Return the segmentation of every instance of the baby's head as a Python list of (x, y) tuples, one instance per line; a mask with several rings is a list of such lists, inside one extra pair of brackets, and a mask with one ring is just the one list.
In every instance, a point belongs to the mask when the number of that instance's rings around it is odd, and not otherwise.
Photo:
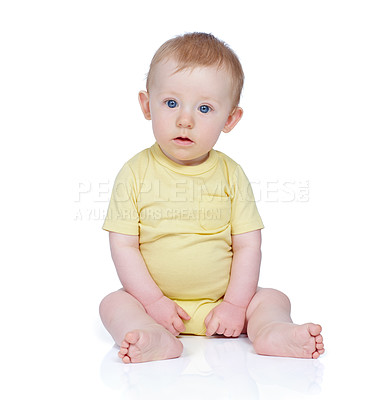
[(152, 121), (153, 132), (156, 140), (161, 149), (166, 156), (177, 163), (187, 165), (197, 165), (207, 159), (211, 150), (222, 132), (230, 132), (241, 118), (243, 111), (238, 105), (243, 83), (244, 77), (241, 65), (237, 57), (231, 49), (212, 35), (203, 33), (191, 33), (171, 39), (162, 45), (153, 57), (147, 79), (147, 90), (139, 92), (139, 101), (145, 118)]
[(224, 69), (231, 75), (233, 94), (233, 108), (235, 108), (239, 103), (244, 81), (244, 73), (240, 62), (236, 54), (223, 42), (215, 37), (211, 34), (203, 33), (189, 33), (173, 38), (164, 43), (157, 51), (153, 57), (147, 77), (146, 89), (149, 94), (153, 78), (153, 72), (157, 64), (171, 60), (175, 61), (178, 67), (175, 73), (187, 69), (193, 69), (197, 67), (217, 67), (217, 69)]

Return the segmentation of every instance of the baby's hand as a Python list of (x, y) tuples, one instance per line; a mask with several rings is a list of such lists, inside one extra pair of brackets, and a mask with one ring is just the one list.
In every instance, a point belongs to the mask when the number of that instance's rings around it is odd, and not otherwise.
[(176, 336), (177, 335), (185, 330), (185, 327), (183, 323), (182, 319), (189, 320), (190, 316), (178, 305), (173, 301), (165, 296), (164, 296), (155, 302), (145, 306), (146, 312), (158, 323), (163, 326), (173, 334)]
[(227, 337), (238, 337), (241, 333), (243, 329), (245, 321), (246, 312), (246, 308), (234, 305), (226, 301), (223, 301), (210, 312), (207, 316), (205, 320), (206, 330), (206, 335), (209, 336), (213, 335), (214, 333), (221, 334)]

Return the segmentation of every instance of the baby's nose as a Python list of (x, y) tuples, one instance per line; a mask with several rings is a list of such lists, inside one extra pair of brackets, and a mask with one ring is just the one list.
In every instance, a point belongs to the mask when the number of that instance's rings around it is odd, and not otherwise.
[(193, 128), (194, 124), (193, 118), (189, 113), (185, 112), (183, 112), (179, 117), (177, 121), (177, 126), (181, 128), (189, 128), (189, 129)]

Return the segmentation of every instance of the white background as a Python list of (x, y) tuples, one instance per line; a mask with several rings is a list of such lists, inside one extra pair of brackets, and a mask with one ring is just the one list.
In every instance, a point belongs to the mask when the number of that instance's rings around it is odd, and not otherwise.
[[(301, 398), (326, 399), (352, 395), (378, 398), (382, 395), (383, 273), (383, 147), (380, 137), (384, 132), (384, 107), (383, 6), (381, 1), (302, 0), (284, 1), (113, 1), (8, 1), (0, 2), (0, 58), (1, 202), (2, 239), (1, 250), (1, 391), (8, 392), (7, 399), (49, 395), (54, 398), (144, 398), (150, 387), (159, 395), (177, 389), (177, 397), (184, 398), (193, 390), (201, 399), (218, 397), (223, 383), (213, 362), (219, 363), (228, 382), (233, 371), (226, 370), (225, 353), (233, 345), (253, 366), (252, 385), (243, 398)], [(104, 295), (120, 287), (109, 253), (107, 234), (100, 229), (114, 179), (123, 162), (153, 142), (150, 123), (141, 116), (136, 93), (145, 87), (145, 76), (153, 53), (165, 40), (188, 31), (208, 31), (227, 42), (237, 52), (247, 77), (241, 103), (245, 116), (232, 133), (222, 136), (215, 148), (228, 154), (242, 165), (253, 185), (264, 224), (261, 285), (281, 289), (291, 297), (294, 321), (302, 323), (310, 321), (322, 323), (327, 352), (316, 364), (291, 360), (267, 361), (253, 354), (245, 338), (220, 342), (218, 359), (204, 358), (200, 345), (217, 343), (184, 338), (187, 354), (180, 360), (126, 367), (116, 361), (112, 342), (98, 319), (98, 304)], [(296, 383), (312, 369), (321, 375), (314, 393)], [(153, 380), (159, 373), (168, 374), (167, 389), (156, 390)], [(183, 362), (199, 355), (197, 371), (189, 373)], [(175, 381), (174, 369), (184, 368), (184, 379)], [(261, 371), (269, 371), (267, 380), (254, 373), (259, 362)], [(201, 372), (208, 361), (209, 373)], [(219, 397), (232, 398), (228, 391)]]

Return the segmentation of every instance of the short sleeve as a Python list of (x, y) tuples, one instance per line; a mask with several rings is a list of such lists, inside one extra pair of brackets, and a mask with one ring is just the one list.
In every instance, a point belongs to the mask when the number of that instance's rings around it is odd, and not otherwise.
[(114, 183), (107, 214), (103, 225), (103, 229), (108, 231), (130, 235), (139, 235), (139, 219), (137, 207), (137, 203), (138, 183), (130, 166), (127, 162), (119, 172)]
[(264, 226), (258, 211), (254, 197), (251, 185), (248, 179), (240, 166), (237, 166), (234, 172), (231, 187), (231, 234), (235, 235), (261, 229), (265, 227)]

